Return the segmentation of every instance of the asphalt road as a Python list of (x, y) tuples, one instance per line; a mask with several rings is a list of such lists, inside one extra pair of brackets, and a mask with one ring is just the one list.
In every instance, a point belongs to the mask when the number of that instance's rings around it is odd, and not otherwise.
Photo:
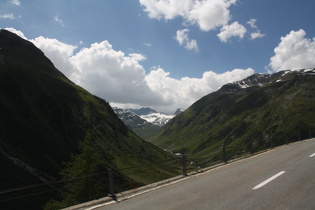
[(139, 210), (154, 209), (240, 209), (244, 210), (249, 209), (310, 209), (315, 210), (315, 139), (305, 141), (283, 146), (259, 155), (229, 164), (223, 166), (198, 175), (192, 176), (180, 181), (168, 185), (116, 203), (91, 208), (101, 210), (112, 209), (126, 210), (135, 209)]

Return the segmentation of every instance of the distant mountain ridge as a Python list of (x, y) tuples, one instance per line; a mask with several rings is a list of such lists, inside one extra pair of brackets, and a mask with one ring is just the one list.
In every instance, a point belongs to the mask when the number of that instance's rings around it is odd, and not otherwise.
[(148, 107), (144, 107), (139, 109), (130, 109), (132, 108), (123, 109), (115, 107), (113, 107), (113, 109), (120, 119), (130, 128), (138, 135), (144, 139), (148, 139), (149, 138), (160, 129), (160, 127), (164, 125), (176, 115), (169, 115), (161, 113), (158, 112)]
[(210, 161), (216, 161), (222, 159), (222, 147), (226, 147), (228, 158), (238, 157), (240, 155), (253, 152), (300, 139), (308, 138), (315, 135), (315, 69), (302, 69), (293, 71), (283, 71), (272, 74), (256, 74), (237, 82), (227, 84), (217, 91), (209, 94), (197, 101), (186, 110), (172, 119), (160, 130), (158, 134), (151, 139), (151, 142), (163, 148), (173, 151), (191, 155), (192, 158), (204, 158)]
[[(221, 87), (222, 90), (229, 91), (233, 91), (246, 88), (253, 87), (261, 87), (265, 85), (271, 83), (278, 82), (292, 78), (292, 70), (285, 70), (272, 74), (254, 74), (242, 80), (231, 83), (229, 83)], [(296, 69), (298, 70), (293, 70), (293, 72), (300, 74), (306, 74), (310, 75), (314, 74), (315, 70), (313, 69)]]

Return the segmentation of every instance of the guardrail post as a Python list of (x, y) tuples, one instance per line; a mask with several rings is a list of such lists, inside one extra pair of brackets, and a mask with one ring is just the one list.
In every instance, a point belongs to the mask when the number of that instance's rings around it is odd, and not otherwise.
[(108, 196), (111, 197), (112, 197), (113, 200), (116, 200), (116, 197), (114, 191), (114, 187), (113, 176), (112, 169), (110, 168), (108, 168), (108, 172), (109, 184), (109, 188), (110, 192)]
[(187, 162), (186, 157), (185, 155), (182, 155), (182, 162), (183, 172), (183, 176), (187, 176), (186, 165), (186, 160)]
[(225, 142), (222, 149), (223, 151), (222, 150), (223, 154), (223, 161), (224, 163), (228, 163), (226, 155), (226, 147)]

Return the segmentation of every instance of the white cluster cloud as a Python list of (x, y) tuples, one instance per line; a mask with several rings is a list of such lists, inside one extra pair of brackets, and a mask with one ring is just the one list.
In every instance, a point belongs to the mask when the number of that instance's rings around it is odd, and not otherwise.
[(250, 26), (251, 30), (247, 30), (244, 26), (236, 21), (229, 25), (225, 25), (220, 29), (220, 33), (218, 34), (217, 35), (222, 42), (227, 43), (230, 38), (234, 37), (238, 37), (241, 39), (243, 39), (246, 34), (249, 33), (250, 33), (250, 39), (255, 39), (260, 38), (265, 36), (265, 34), (262, 34), (260, 30), (257, 26), (256, 24), (257, 20), (255, 19), (251, 19), (246, 23)]
[(256, 24), (257, 20), (255, 19), (251, 19), (247, 22), (248, 26), (249, 24), (251, 28), (256, 29), (258, 28)]
[(238, 37), (242, 39), (247, 31), (245, 27), (237, 22), (236, 20), (235, 22), (231, 23), (233, 24), (223, 26), (220, 31), (222, 31), (217, 35), (221, 41), (226, 43), (228, 40), (229, 39), (233, 37)]
[(15, 19), (15, 17), (13, 13), (8, 13), (6, 14), (0, 15), (0, 18), (5, 19)]
[(11, 3), (17, 6), (20, 6), (21, 2), (18, 0), (10, 0)]
[(187, 50), (192, 50), (196, 52), (198, 52), (198, 45), (196, 40), (194, 39), (189, 39), (188, 35), (189, 29), (182, 29), (184, 30), (179, 30), (176, 32), (176, 36), (175, 38), (178, 42), (180, 46), (184, 46)]
[(250, 33), (252, 34), (250, 35), (252, 40), (255, 39), (260, 38), (265, 36), (265, 35), (259, 32), (252, 32), (254, 33)]
[(58, 17), (60, 16), (56, 16), (55, 15), (54, 20), (58, 23), (63, 27), (65, 27), (63, 20)]
[[(144, 7), (144, 11), (148, 13), (149, 17), (153, 19), (164, 20), (170, 20), (180, 16), (183, 20), (183, 25), (187, 26), (192, 25), (197, 25), (203, 31), (208, 31), (216, 29), (217, 27), (221, 27), (220, 33), (217, 35), (222, 42), (226, 43), (230, 38), (235, 37), (244, 38), (244, 37), (248, 30), (241, 24), (236, 21), (231, 24), (228, 24), (231, 18), (229, 6), (236, 4), (237, 0), (180, 0), (182, 1), (174, 0), (139, 0), (140, 4)], [(182, 30), (178, 30), (176, 36), (177, 41), (187, 49), (191, 48), (196, 51), (197, 47), (197, 40), (188, 40), (187, 29)], [(250, 39), (256, 39), (265, 36), (260, 31), (256, 25), (256, 19), (251, 19), (248, 23), (251, 28)]]
[(315, 68), (315, 37), (312, 39), (305, 38), (306, 32), (301, 29), (298, 31), (292, 31), (284, 37), (281, 37), (281, 41), (278, 46), (274, 49), (275, 55), (271, 57), (269, 66), (267, 67), (270, 72), (276, 72), (282, 70), (300, 69), (305, 68)]
[(138, 58), (135, 59), (135, 55), (131, 56), (127, 56), (121, 51), (117, 51), (113, 49), (111, 44), (107, 41), (101, 41), (103, 42), (93, 44), (88, 48), (84, 48), (79, 52), (71, 57), (70, 60), (73, 66), (75, 66), (76, 72), (73, 73), (70, 78), (77, 84), (82, 86), (94, 94), (111, 102), (122, 103), (128, 103), (144, 105), (151, 105), (164, 103), (158, 93), (153, 92), (145, 81), (145, 70), (139, 63)]
[(161, 94), (163, 98), (167, 103), (153, 108), (167, 112), (173, 112), (178, 108), (186, 108), (199, 99), (204, 96), (210, 93), (219, 89), (224, 84), (240, 80), (253, 74), (254, 70), (250, 68), (246, 69), (237, 69), (220, 74), (210, 71), (204, 72), (202, 78), (194, 78), (184, 77), (179, 80), (170, 77), (170, 73), (166, 72), (160, 67), (156, 67), (155, 69), (152, 69), (150, 73), (145, 78), (148, 84), (153, 91)]
[(260, 30), (257, 26), (256, 24), (257, 20), (255, 19), (251, 19), (246, 23), (250, 25), (250, 27), (254, 30), (250, 35), (251, 39), (255, 39), (260, 38), (265, 36), (265, 34), (262, 34)]
[(143, 8), (148, 14), (150, 18), (161, 19), (169, 20), (179, 16), (183, 18), (186, 24), (194, 24), (198, 25), (201, 30), (205, 31), (209, 31), (223, 25), (227, 24), (230, 19), (230, 14), (229, 7), (233, 4), (235, 4), (237, 0), (180, 0), (182, 1), (174, 0), (140, 0), (140, 4), (145, 7)]
[(129, 57), (130, 57), (136, 61), (143, 61), (147, 59), (145, 55), (137, 53), (129, 53)]
[(152, 44), (150, 43), (142, 43), (147, 47), (152, 47)]
[[(12, 20), (16, 18), (14, 14), (12, 13), (7, 13), (3, 14), (0, 14), (0, 19), (12, 19)], [(18, 0), (11, 0), (8, 2), (17, 6), (20, 6), (21, 2)], [(19, 15), (18, 17), (20, 17)]]
[[(254, 73), (254, 69), (237, 69), (220, 74), (210, 71), (204, 72), (202, 78), (190, 78), (186, 77), (179, 79), (172, 78), (169, 73), (164, 70), (160, 67), (153, 67), (148, 75), (139, 62), (147, 58), (143, 55), (135, 53), (127, 55), (121, 51), (114, 50), (111, 44), (107, 41), (92, 44), (89, 48), (82, 48), (79, 52), (73, 53), (77, 46), (66, 44), (54, 39), (38, 37), (31, 41), (44, 52), (47, 57), (53, 62), (55, 66), (74, 82), (96, 95), (105, 99), (113, 104), (119, 105), (138, 106), (149, 106), (159, 111), (167, 113), (172, 113), (178, 108), (186, 108), (203, 96), (217, 90), (224, 84), (242, 79)], [(14, 29), (7, 28), (7, 29), (24, 37), (23, 33)]]

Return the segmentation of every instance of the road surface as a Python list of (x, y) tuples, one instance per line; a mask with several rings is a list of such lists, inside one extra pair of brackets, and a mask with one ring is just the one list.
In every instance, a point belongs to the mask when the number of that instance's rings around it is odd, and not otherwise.
[(92, 207), (91, 209), (103, 210), (112, 209), (126, 210), (135, 209), (140, 210), (151, 209), (176, 209), (180, 210), (185, 209), (236, 209), (248, 210), (257, 209), (315, 209), (315, 139), (314, 139), (283, 146), (259, 155), (246, 159), (225, 165), (198, 175), (192, 176), (168, 185), (113, 204), (104, 204)]

